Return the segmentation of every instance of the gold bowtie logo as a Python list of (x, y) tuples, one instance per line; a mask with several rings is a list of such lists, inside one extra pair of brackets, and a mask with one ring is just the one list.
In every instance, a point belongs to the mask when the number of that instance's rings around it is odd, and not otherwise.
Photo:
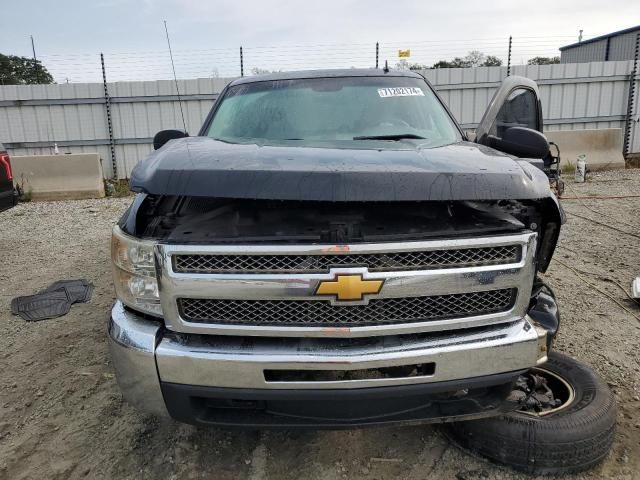
[(345, 301), (362, 301), (365, 294), (375, 294), (379, 293), (385, 280), (363, 280), (362, 275), (358, 274), (337, 275), (334, 280), (321, 281), (316, 291), (316, 295), (334, 295), (338, 300)]

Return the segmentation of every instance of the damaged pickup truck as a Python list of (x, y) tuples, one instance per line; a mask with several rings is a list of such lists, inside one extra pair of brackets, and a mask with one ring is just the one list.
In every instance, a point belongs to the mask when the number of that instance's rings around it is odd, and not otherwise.
[(444, 103), (421, 75), (409, 71), (349, 70), (283, 73), (238, 79), (223, 89), (196, 138), (178, 130), (163, 130), (154, 139), (155, 152), (135, 167), (129, 185), (138, 195), (113, 231), (112, 254), (117, 299), (108, 325), (112, 359), (124, 397), (141, 410), (195, 424), (216, 426), (338, 428), (351, 426), (448, 422), (451, 437), (464, 448), (521, 469), (539, 473), (555, 473), (585, 469), (604, 459), (613, 440), (616, 408), (608, 386), (587, 367), (551, 349), (560, 322), (555, 296), (538, 275), (548, 268), (565, 217), (543, 170), (550, 148), (542, 132), (542, 112), (536, 83), (521, 77), (508, 77), (496, 92), (477, 130), (475, 142), (470, 142)]

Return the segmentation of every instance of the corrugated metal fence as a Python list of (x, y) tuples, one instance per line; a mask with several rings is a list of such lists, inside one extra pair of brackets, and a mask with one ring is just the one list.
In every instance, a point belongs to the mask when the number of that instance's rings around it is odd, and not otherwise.
[[(102, 158), (105, 177), (113, 176), (103, 83), (87, 84), (38, 85), (28, 86), (0, 86), (0, 139), (12, 154), (51, 154), (56, 143), (61, 153), (98, 151)], [(513, 74), (535, 79), (540, 86), (546, 129), (625, 128), (632, 66), (630, 61), (511, 67)], [(173, 80), (144, 82), (117, 82), (108, 84), (118, 176), (124, 178), (129, 176), (133, 167), (151, 151), (151, 141), (154, 134), (161, 129), (183, 127)], [(506, 67), (480, 67), (465, 69), (436, 69), (422, 72), (434, 85), (465, 129), (471, 130), (475, 128), (495, 90), (506, 75)], [(209, 78), (179, 81), (187, 128), (190, 133), (196, 133), (217, 95), (231, 79)], [(632, 151), (640, 151), (640, 133), (637, 122), (628, 122), (634, 126)], [(637, 100), (632, 118), (638, 117)]]
[[(19, 86), (0, 86), (0, 142), (4, 143), (10, 153), (15, 155), (36, 154), (52, 154), (56, 143), (61, 153), (98, 152), (102, 158), (105, 177), (111, 177), (113, 173), (103, 84), (99, 83)], [(108, 84), (118, 176), (122, 178), (129, 176), (133, 167), (152, 150), (151, 142), (154, 134), (165, 128), (183, 128), (174, 81), (150, 81), (146, 82), (117, 82)], [(218, 94), (231, 79), (195, 79), (178, 81), (183, 103), (188, 132), (196, 132)]]

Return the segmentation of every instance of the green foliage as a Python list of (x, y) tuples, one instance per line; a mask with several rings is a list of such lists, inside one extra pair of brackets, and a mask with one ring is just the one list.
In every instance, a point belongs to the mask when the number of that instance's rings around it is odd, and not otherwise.
[(402, 58), (396, 63), (395, 67), (396, 69), (416, 71), (426, 69), (430, 68), (426, 65), (417, 63), (409, 63), (406, 58)]
[(23, 203), (27, 203), (32, 201), (33, 190), (30, 186), (27, 191), (19, 191), (18, 201)]
[(18, 202), (30, 202), (32, 198), (32, 187), (29, 183), (25, 178), (24, 174), (22, 174), (20, 179), (15, 179), (15, 185), (18, 195)]
[(498, 66), (502, 65), (502, 61), (498, 57), (490, 55), (488, 56), (477, 50), (472, 50), (464, 57), (456, 57), (452, 60), (441, 60), (435, 63), (431, 68), (467, 68), (483, 66)]
[(528, 65), (540, 65), (555, 64), (559, 64), (560, 62), (560, 58), (559, 56), (551, 57), (546, 57), (538, 56), (528, 60)]
[(449, 61), (441, 60), (435, 63), (431, 68), (467, 68), (471, 66), (462, 58), (458, 57), (453, 58), (455, 59)]
[(569, 160), (562, 164), (561, 169), (561, 173), (564, 175), (570, 175), (575, 173), (575, 164)]
[(416, 71), (427, 69), (430, 68), (426, 65), (417, 63), (412, 63), (414, 64), (409, 64), (409, 70)]
[(0, 85), (7, 85), (42, 84), (49, 84), (53, 83), (53, 78), (46, 68), (42, 65), (40, 61), (30, 58), (11, 55), (6, 55), (0, 54)]
[(251, 74), (254, 75), (263, 75), (267, 74), (274, 73), (282, 72), (282, 70), (272, 70), (264, 69), (259, 67), (255, 67), (251, 69)]
[(487, 56), (482, 66), (501, 66), (502, 64), (502, 60), (495, 56), (490, 55), (488, 56)]
[(105, 192), (107, 196), (112, 197), (126, 197), (134, 194), (130, 190), (128, 180), (124, 179), (109, 179), (105, 181)]

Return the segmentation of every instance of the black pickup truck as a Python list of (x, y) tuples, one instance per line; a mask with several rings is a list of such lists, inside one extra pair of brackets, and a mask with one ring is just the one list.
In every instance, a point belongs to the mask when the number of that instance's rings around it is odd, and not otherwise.
[(586, 468), (603, 459), (613, 440), (615, 406), (606, 384), (583, 365), (550, 350), (560, 322), (555, 295), (540, 277), (551, 261), (565, 216), (543, 170), (550, 146), (542, 133), (542, 112), (536, 83), (523, 77), (507, 77), (491, 100), (472, 143), (426, 79), (413, 71), (349, 70), (282, 73), (238, 79), (224, 88), (196, 137), (177, 130), (160, 131), (154, 139), (155, 152), (135, 167), (129, 185), (138, 195), (113, 231), (112, 254), (117, 301), (112, 310), (109, 331), (113, 363), (125, 398), (142, 410), (193, 424), (261, 428), (344, 428), (352, 426), (446, 422), (464, 447), (525, 470), (550, 474)]
[(0, 142), (0, 212), (16, 205), (17, 201), (17, 194), (14, 188), (12, 169), (9, 155), (2, 144)]

